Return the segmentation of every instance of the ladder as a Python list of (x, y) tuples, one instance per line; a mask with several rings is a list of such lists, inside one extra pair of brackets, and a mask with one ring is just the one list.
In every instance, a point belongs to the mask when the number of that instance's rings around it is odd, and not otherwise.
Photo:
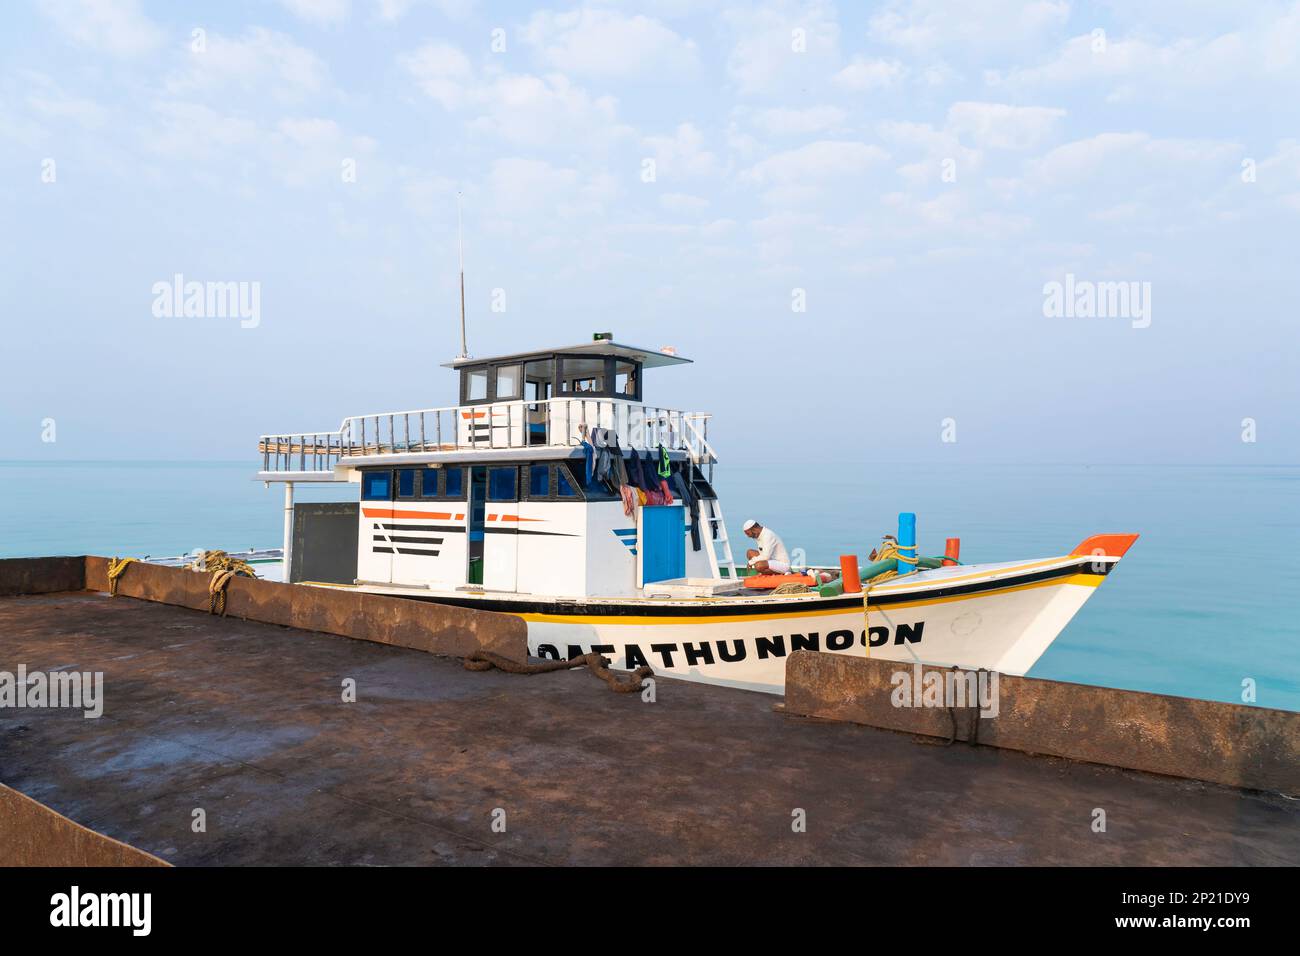
[[(721, 580), (723, 568), (728, 571), (728, 583), (736, 583), (738, 579), (733, 554), (719, 500), (715, 498), (701, 499), (700, 509), (703, 528), (701, 530), (705, 540), (713, 578), (717, 580)], [(717, 545), (722, 545), (722, 555), (718, 554)], [(717, 538), (712, 537), (714, 528), (718, 530)]]

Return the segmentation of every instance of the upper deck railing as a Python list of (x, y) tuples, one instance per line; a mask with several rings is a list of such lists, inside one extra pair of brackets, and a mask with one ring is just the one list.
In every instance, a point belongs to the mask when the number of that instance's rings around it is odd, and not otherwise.
[(684, 451), (695, 463), (712, 465), (717, 458), (707, 436), (709, 414), (668, 409), (615, 399), (586, 399), (574, 397), (534, 401), (514, 401), (374, 414), (345, 418), (338, 430), (330, 432), (300, 432), (260, 435), (258, 450), (262, 457), (262, 475), (273, 476), (324, 477), (351, 460), (385, 456), (576, 447), (596, 428), (613, 430), (623, 448), (652, 449), (662, 445), (672, 451)]

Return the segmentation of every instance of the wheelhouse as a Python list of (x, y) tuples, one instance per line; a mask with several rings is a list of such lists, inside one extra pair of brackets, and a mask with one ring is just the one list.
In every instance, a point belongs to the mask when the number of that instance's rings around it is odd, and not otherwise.
[[(332, 573), (340, 582), (442, 591), (486, 591), (572, 597), (635, 595), (648, 583), (681, 578), (736, 580), (711, 476), (716, 459), (707, 439), (708, 415), (648, 405), (644, 400), (644, 375), (648, 370), (687, 363), (672, 351), (633, 348), (601, 334), (583, 345), (483, 358), (461, 358), (445, 365), (459, 374), (458, 406), (350, 417), (333, 433), (262, 436), (263, 480), (286, 482), (289, 497), (295, 480), (351, 481), (360, 485), (356, 517), (355, 562)], [(303, 580), (305, 572), (290, 560), (290, 579)], [(716, 550), (720, 527), (724, 551)]]

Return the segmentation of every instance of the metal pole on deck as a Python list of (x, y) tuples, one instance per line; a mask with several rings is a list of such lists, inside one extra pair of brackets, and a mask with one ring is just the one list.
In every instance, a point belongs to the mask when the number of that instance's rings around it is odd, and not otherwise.
[(468, 358), (466, 334), (465, 301), (463, 247), (463, 232), (461, 210), (461, 194), (458, 190), (457, 197), (458, 227), (458, 252), (460, 272), (461, 325), (461, 335), (462, 345), (460, 358)]
[(290, 568), (292, 545), (293, 521), (293, 482), (285, 481), (284, 508), (283, 561), (283, 575), (282, 579), (286, 584), (291, 581)]

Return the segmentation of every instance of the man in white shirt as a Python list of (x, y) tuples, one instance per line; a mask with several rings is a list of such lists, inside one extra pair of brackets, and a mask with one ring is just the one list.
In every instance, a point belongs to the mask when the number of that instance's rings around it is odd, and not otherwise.
[(745, 535), (757, 540), (759, 548), (747, 550), (748, 563), (757, 574), (768, 573), (784, 574), (790, 571), (789, 555), (780, 537), (772, 530), (764, 527), (752, 518), (744, 522), (743, 529)]

